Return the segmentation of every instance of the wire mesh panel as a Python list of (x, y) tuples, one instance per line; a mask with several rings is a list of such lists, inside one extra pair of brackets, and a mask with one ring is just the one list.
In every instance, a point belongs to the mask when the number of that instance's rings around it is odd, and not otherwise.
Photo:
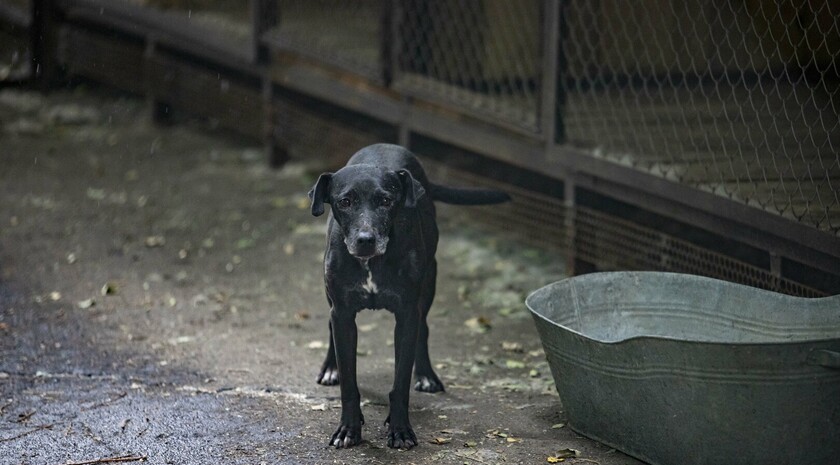
[(279, 0), (279, 28), (271, 36), (271, 40), (282, 48), (344, 69), (380, 82), (383, 74), (382, 61), (383, 22), (387, 19), (385, 7), (388, 0), (356, 0), (352, 1), (332, 0)]
[(564, 123), (568, 142), (588, 148), (593, 154), (770, 211), (840, 236), (840, 56), (840, 3), (832, 0), (795, 1), (775, 0), (685, 2), (678, 0), (647, 0), (638, 2), (571, 0), (564, 3), (562, 53), (566, 63), (561, 87), (565, 96)]
[(297, 102), (283, 96), (278, 96), (271, 102), (270, 115), (272, 131), (271, 136), (275, 142), (289, 152), (290, 156), (301, 160), (314, 159), (325, 162), (327, 166), (337, 169), (344, 165), (353, 153), (366, 146), (377, 143), (394, 141), (397, 136), (386, 128), (361, 123), (357, 115), (338, 115), (334, 107), (323, 107), (319, 108), (314, 105)]
[(513, 2), (505, 0), (405, 0), (398, 3), (396, 24), (400, 43), (397, 50), (397, 75), (395, 86), (406, 94), (454, 105), (477, 115), (490, 117), (533, 132), (538, 130), (538, 110), (541, 45), (541, 2), (537, 0), (525, 0)]
[(512, 236), (515, 243), (537, 247), (550, 256), (557, 259), (566, 253), (568, 245), (566, 208), (561, 199), (545, 195), (507, 183), (470, 173), (424, 157), (420, 159), (432, 182), (469, 187), (498, 189), (511, 195), (511, 202), (492, 206), (464, 208), (463, 206), (449, 206), (443, 203), (436, 203), (436, 208), (442, 211), (452, 208), (456, 211), (452, 216), (475, 218), (493, 227), (495, 234)]
[[(510, 194), (513, 202), (482, 208), (451, 207), (459, 210), (455, 215), (478, 219), (494, 228), (494, 233), (502, 237), (509, 236), (515, 242), (540, 248), (543, 253), (555, 259), (569, 252), (570, 245), (579, 259), (592, 263), (600, 270), (622, 270), (663, 271), (696, 274), (730, 281), (787, 294), (806, 297), (821, 297), (826, 293), (792, 280), (775, 276), (768, 270), (716, 252), (654, 229), (590, 208), (579, 206), (570, 210), (560, 199), (520, 188), (507, 183), (480, 177), (427, 159), (422, 160), (431, 180), (458, 185), (497, 188)], [(440, 203), (438, 207), (442, 212), (450, 207)]]
[(31, 22), (32, 7), (31, 0), (0, 0), (0, 81), (11, 81), (24, 79), (31, 72), (31, 47), (29, 33)]
[(760, 268), (669, 235), (589, 208), (577, 207), (575, 211), (575, 252), (579, 258), (597, 265), (599, 270), (628, 270), (665, 271), (695, 274), (730, 281), (787, 294), (805, 297), (824, 297), (824, 292), (785, 278), (776, 277), (768, 270)]

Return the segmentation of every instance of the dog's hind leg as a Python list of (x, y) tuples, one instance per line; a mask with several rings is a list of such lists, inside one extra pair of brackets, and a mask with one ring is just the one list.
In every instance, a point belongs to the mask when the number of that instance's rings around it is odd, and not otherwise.
[(431, 393), (444, 391), (444, 385), (434, 371), (430, 360), (428, 344), (429, 332), (427, 321), (427, 316), (429, 312), (434, 298), (436, 287), (436, 277), (437, 265), (436, 260), (433, 259), (428, 269), (424, 280), (420, 298), (418, 303), (420, 314), (420, 320), (419, 331), (417, 341), (417, 346), (415, 366), (415, 384), (414, 389), (418, 391)]
[(333, 336), (332, 324), (330, 321), (329, 328), (329, 345), (325, 359), (322, 365), (316, 383), (327, 386), (339, 385), (339, 373), (336, 358)]

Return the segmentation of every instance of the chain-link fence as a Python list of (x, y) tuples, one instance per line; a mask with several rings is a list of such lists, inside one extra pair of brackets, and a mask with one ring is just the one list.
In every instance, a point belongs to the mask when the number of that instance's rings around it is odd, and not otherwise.
[(563, 88), (566, 99), (563, 117), (568, 142), (590, 148), (593, 154), (779, 214), (840, 236), (840, 108), (840, 3), (831, 0), (797, 1), (777, 0), (684, 2), (676, 0), (653, 0), (629, 3), (620, 0), (574, 1), (565, 2), (562, 51), (567, 63)]
[(281, 0), (279, 4), (279, 27), (273, 38), (282, 48), (393, 86), (404, 95), (456, 106), (459, 110), (533, 133), (538, 132), (539, 82), (541, 66), (541, 2), (537, 0), (510, 1), (502, 0), (449, 1), (445, 0), (367, 0), (348, 2), (337, 0)]
[(383, 81), (383, 48), (388, 21), (387, 0), (358, 0), (352, 1), (330, 0), (279, 0), (279, 28), (273, 38), (283, 48), (309, 58), (353, 72), (378, 82)]
[[(560, 2), (559, 89), (559, 125), (566, 143), (585, 149), (591, 154), (781, 215), (840, 236), (840, 92), (840, 4), (831, 0), (678, 1), (567, 0)], [(282, 0), (280, 4), (280, 32), (287, 49), (386, 82), (403, 95), (452, 107), (469, 115), (529, 132), (537, 138), (549, 122), (539, 120), (542, 106), (555, 104), (545, 100), (543, 71), (550, 35), (545, 29), (546, 2), (493, 0), (368, 0), (359, 2)]]
[(487, 117), (533, 132), (538, 131), (539, 90), (541, 69), (541, 41), (542, 35), (541, 4), (540, 0), (524, 0), (518, 1), (492, 0), (451, 1), (445, 0), (403, 0), (396, 14), (396, 30), (398, 34), (397, 72), (395, 86), (407, 95), (455, 105), (480, 117)]

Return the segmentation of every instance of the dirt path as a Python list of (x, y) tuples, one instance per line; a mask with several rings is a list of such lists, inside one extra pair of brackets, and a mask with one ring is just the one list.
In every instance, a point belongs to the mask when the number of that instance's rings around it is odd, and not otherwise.
[(605, 446), (579, 437), (567, 428), (535, 330), (522, 302), (528, 291), (563, 276), (562, 259), (511, 244), (484, 227), (464, 221), (458, 209), (442, 208), (437, 300), (430, 316), (432, 357), (448, 389), (444, 395), (412, 394), (412, 421), (421, 444), (409, 452), (385, 448), (387, 397), (393, 371), (392, 318), (386, 311), (360, 314), (359, 378), (367, 420), (361, 447), (337, 451), (325, 446), (339, 416), (338, 389), (318, 386), (314, 381), (326, 346), (328, 311), (323, 293), (321, 257), (326, 219), (310, 217), (305, 194), (314, 179), (295, 163), (278, 172), (267, 169), (259, 149), (193, 124), (161, 128), (149, 124), (139, 101), (78, 90), (47, 96), (8, 89), (0, 92), (0, 419), (0, 464), (60, 464), (113, 457), (146, 458), (152, 464), (213, 463), (415, 463), (420, 464), (543, 463), (560, 449), (578, 449), (582, 454), (566, 463), (628, 464), (637, 462)]

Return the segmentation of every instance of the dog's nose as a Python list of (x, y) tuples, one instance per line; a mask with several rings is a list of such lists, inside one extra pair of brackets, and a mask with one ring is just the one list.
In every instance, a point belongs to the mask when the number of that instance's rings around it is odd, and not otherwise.
[(372, 232), (360, 231), (357, 236), (356, 242), (358, 246), (371, 246), (375, 244), (375, 238)]

